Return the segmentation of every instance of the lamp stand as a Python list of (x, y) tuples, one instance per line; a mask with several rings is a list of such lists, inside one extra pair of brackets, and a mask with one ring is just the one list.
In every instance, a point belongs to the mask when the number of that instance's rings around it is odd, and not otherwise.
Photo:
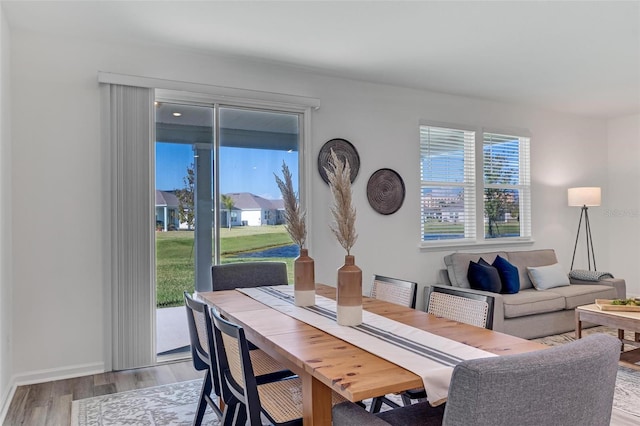
[(588, 207), (584, 204), (581, 209), (581, 213), (579, 222), (578, 227), (574, 249), (571, 266), (571, 271), (573, 268), (577, 245), (579, 237), (583, 216), (585, 220), (585, 230), (586, 236), (587, 252), (588, 264), (589, 272), (591, 269), (591, 258), (593, 258), (594, 271), (597, 270), (592, 238), (589, 219), (588, 212)]

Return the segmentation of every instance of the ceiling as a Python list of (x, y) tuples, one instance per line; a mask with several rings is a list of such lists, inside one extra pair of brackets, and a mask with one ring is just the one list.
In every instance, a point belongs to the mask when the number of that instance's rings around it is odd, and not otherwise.
[(598, 118), (611, 118), (640, 112), (640, 1), (371, 1), (259, 1), (103, 1), (99, 2), (81, 1), (1, 1), (11, 29), (22, 29), (147, 45), (164, 45), (201, 52), (245, 58), (297, 67), (322, 74), (524, 105)]

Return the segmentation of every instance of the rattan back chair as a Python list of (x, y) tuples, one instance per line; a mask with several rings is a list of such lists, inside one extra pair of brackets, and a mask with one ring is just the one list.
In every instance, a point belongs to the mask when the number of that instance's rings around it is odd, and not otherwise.
[(417, 283), (409, 281), (392, 278), (379, 275), (374, 275), (371, 290), (370, 297), (373, 298), (393, 303), (399, 304), (406, 307), (415, 308), (417, 287)]
[[(212, 397), (212, 390), (218, 398), (221, 394), (219, 381), (217, 378), (215, 352), (210, 352), (209, 345), (209, 340), (213, 338), (212, 329), (209, 325), (211, 322), (208, 309), (206, 304), (196, 300), (188, 293), (184, 291), (184, 296), (190, 340), (193, 365), (195, 369), (200, 371), (206, 370), (201, 390), (195, 418), (193, 424), (197, 426), (201, 424), (208, 404), (219, 419), (222, 419), (223, 414), (221, 406), (217, 404)], [(214, 353), (213, 358), (210, 353)]]
[(212, 291), (229, 290), (237, 288), (246, 288), (262, 286), (270, 286), (288, 284), (287, 264), (283, 262), (248, 262), (213, 265), (211, 269), (212, 277)]
[[(417, 283), (409, 281), (378, 275), (374, 275), (370, 295), (371, 298), (382, 300), (392, 303), (398, 304), (406, 307), (415, 308), (417, 287)], [(392, 408), (397, 408), (400, 406), (386, 396), (374, 397), (369, 408), (371, 412), (376, 413), (380, 411), (383, 403)]]
[(492, 330), (493, 322), (494, 298), (487, 295), (471, 293), (466, 291), (460, 291), (453, 287), (436, 286), (432, 286), (425, 290), (425, 311), (437, 316), (464, 323)]
[[(194, 366), (197, 370), (207, 370), (204, 378), (195, 419), (193, 425), (200, 425), (208, 404), (221, 420), (224, 416), (223, 411), (225, 407), (221, 399), (221, 383), (217, 365), (217, 354), (214, 342), (213, 327), (208, 306), (204, 303), (197, 300), (186, 292), (184, 294), (191, 345), (192, 358)], [(250, 350), (250, 357), (255, 367), (257, 378), (261, 383), (275, 381), (294, 376), (292, 372), (288, 370), (260, 349)], [(218, 404), (213, 398), (212, 391), (217, 398)]]
[[(265, 383), (257, 379), (254, 373), (255, 366), (251, 357), (248, 343), (243, 328), (221, 317), (217, 311), (210, 309), (214, 327), (214, 342), (218, 357), (218, 373), (221, 378), (221, 386), (224, 399), (228, 409), (225, 413), (225, 424), (229, 424), (229, 416), (233, 419), (232, 423), (240, 425), (248, 424), (252, 426), (262, 426), (261, 414), (273, 425), (302, 425), (302, 380), (297, 376), (277, 381), (273, 381)], [(333, 392), (333, 403), (337, 404), (346, 400)]]

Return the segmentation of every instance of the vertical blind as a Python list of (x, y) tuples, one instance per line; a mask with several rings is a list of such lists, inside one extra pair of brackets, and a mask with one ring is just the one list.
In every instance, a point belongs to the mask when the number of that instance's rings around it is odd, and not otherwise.
[(154, 318), (155, 312), (153, 226), (154, 196), (152, 172), (153, 108), (154, 94), (152, 89), (111, 84), (108, 90), (106, 128), (110, 154), (110, 208), (109, 228), (111, 235), (111, 355), (111, 365), (114, 370), (128, 369), (151, 365), (155, 362), (155, 340)]
[(461, 239), (474, 239), (476, 235), (475, 193), (476, 189), (475, 168), (475, 131), (429, 126), (420, 126), (421, 196), (421, 229), (422, 241)]

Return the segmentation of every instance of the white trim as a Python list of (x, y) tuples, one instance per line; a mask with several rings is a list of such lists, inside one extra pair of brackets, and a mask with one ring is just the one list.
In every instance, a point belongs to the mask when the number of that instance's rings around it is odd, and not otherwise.
[(482, 240), (477, 240), (476, 242), (470, 241), (443, 240), (442, 242), (437, 242), (433, 241), (428, 243), (424, 242), (418, 245), (418, 248), (422, 251), (437, 251), (465, 249), (474, 249), (501, 246), (518, 246), (533, 245), (535, 240), (527, 238), (520, 238), (515, 237), (511, 238), (501, 238)]
[(60, 368), (45, 369), (22, 373), (14, 375), (12, 378), (13, 385), (17, 386), (21, 386), (60, 380), (80, 377), (90, 375), (105, 373), (104, 363), (100, 362), (90, 363), (73, 365)]
[(187, 82), (121, 74), (98, 71), (98, 83), (114, 84), (184, 92), (190, 92), (194, 94), (203, 94), (215, 97), (215, 103), (231, 103), (235, 105), (243, 104), (248, 105), (256, 105), (255, 101), (268, 102), (290, 108), (294, 106), (318, 109), (320, 105), (320, 99), (310, 97), (254, 90)]
[(17, 390), (17, 385), (11, 380), (9, 384), (9, 391), (2, 400), (0, 415), (0, 424), (5, 424), (6, 415), (7, 415), (9, 407), (15, 394), (16, 388)]

